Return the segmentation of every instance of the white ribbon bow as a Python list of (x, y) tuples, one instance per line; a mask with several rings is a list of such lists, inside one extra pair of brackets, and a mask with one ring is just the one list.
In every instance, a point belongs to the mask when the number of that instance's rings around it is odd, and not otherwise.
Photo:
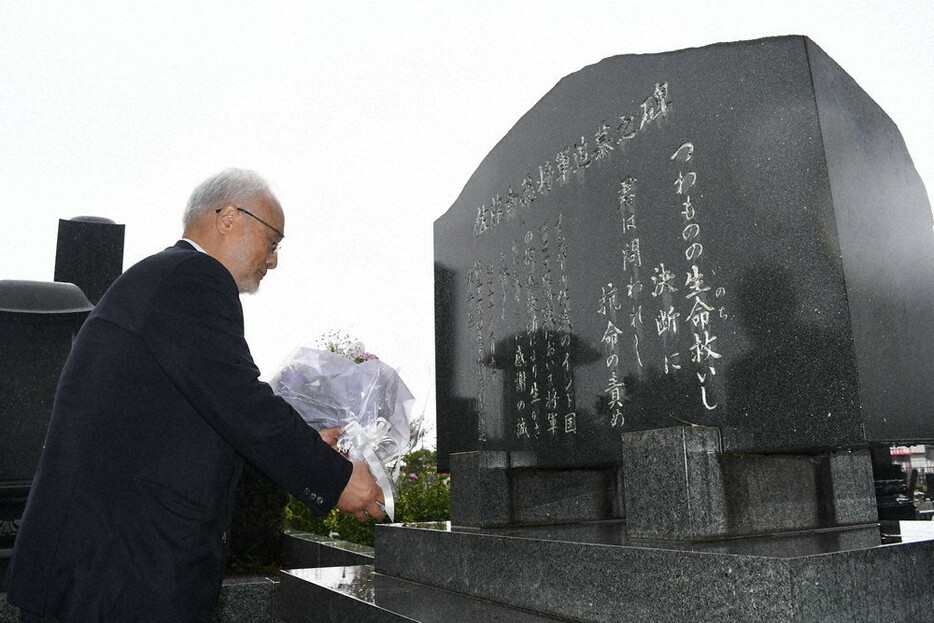
[(381, 506), (390, 519), (394, 521), (394, 504), (393, 481), (398, 475), (402, 463), (397, 461), (392, 477), (386, 470), (386, 465), (398, 458), (398, 449), (382, 460), (378, 457), (376, 451), (387, 442), (395, 446), (395, 441), (388, 434), (393, 426), (384, 418), (379, 418), (364, 429), (357, 421), (349, 421), (344, 427), (344, 431), (339, 441), (339, 447), (343, 450), (350, 450), (349, 454), (357, 454), (363, 457), (383, 492), (385, 502)]

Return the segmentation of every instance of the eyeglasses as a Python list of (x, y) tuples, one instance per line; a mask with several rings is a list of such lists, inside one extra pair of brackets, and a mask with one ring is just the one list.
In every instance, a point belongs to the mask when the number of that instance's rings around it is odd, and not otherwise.
[[(281, 244), (285, 237), (285, 234), (265, 221), (247, 210), (233, 204), (230, 204), (238, 210), (246, 214), (262, 224), (274, 232), (279, 236), (279, 240), (272, 244), (271, 249), (271, 253), (274, 254), (281, 248)], [(218, 208), (214, 211), (218, 213), (224, 208)]]

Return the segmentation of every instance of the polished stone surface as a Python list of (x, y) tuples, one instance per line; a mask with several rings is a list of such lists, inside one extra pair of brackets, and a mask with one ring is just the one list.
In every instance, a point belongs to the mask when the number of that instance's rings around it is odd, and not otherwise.
[(448, 623), (452, 621), (488, 621), (506, 623), (543, 623), (557, 621), (551, 617), (527, 612), (378, 574), (369, 566), (361, 566), (315, 569), (297, 569), (282, 572), (280, 618), (289, 623), (308, 623), (322, 621), (353, 621), (358, 623), (412, 621), (423, 623)]
[(793, 455), (725, 454), (720, 452), (720, 434), (717, 429), (705, 427), (680, 427), (633, 432), (622, 435), (622, 468), (628, 529), (631, 536), (678, 540), (699, 540), (870, 523), (877, 520), (871, 461), (867, 451), (841, 452), (812, 455)]
[(628, 433), (623, 435), (621, 456), (625, 487), (627, 517), (632, 531), (646, 536), (669, 536), (673, 539), (705, 538), (728, 533), (727, 484), (720, 468), (720, 438), (716, 428), (681, 428)]
[(279, 623), (277, 603), (278, 580), (271, 578), (261, 577), (227, 578), (221, 587), (214, 619), (215, 623)]
[(402, 526), (392, 525), (377, 527), (377, 572), (547, 614), (579, 621), (654, 621), (683, 619), (701, 622), (744, 621), (923, 621), (934, 606), (930, 580), (934, 575), (934, 535), (908, 543), (882, 546), (878, 526), (701, 543), (676, 543), (628, 539), (622, 522), (603, 523), (500, 530), (454, 529), (444, 524)]
[(934, 239), (929, 201), (895, 124), (819, 47), (805, 37), (783, 37), (657, 54), (614, 56), (564, 78), (529, 111), (485, 158), (452, 207), (435, 225), (437, 380), (441, 469), (450, 453), (479, 450), (526, 451), (539, 466), (609, 465), (618, 459), (620, 432), (694, 424), (721, 428), (726, 452), (795, 451), (857, 446), (872, 441), (934, 438), (934, 357), (930, 357), (934, 322)]
[(836, 452), (825, 458), (827, 463), (824, 467), (824, 478), (819, 485), (824, 488), (820, 493), (823, 501), (829, 505), (826, 511), (829, 522), (835, 525), (842, 525), (871, 522), (878, 519), (878, 513), (872, 471), (872, 461), (866, 452)]
[(512, 515), (509, 471), (509, 453), (501, 451), (469, 452), (453, 454), (450, 458), (451, 486), (451, 516), (458, 525), (475, 526), (510, 525)]
[(282, 545), (283, 568), (311, 568), (373, 564), (374, 551), (372, 547), (310, 533), (297, 531), (293, 531), (283, 534)]
[(19, 609), (10, 604), (6, 600), (6, 596), (4, 593), (0, 593), (0, 623), (20, 623), (22, 620)]
[(547, 524), (614, 519), (622, 518), (622, 496), (617, 469), (545, 470), (512, 466), (523, 463), (521, 456), (515, 457), (509, 452), (471, 452), (451, 455), (451, 518), (457, 525), (483, 527), (523, 524)]

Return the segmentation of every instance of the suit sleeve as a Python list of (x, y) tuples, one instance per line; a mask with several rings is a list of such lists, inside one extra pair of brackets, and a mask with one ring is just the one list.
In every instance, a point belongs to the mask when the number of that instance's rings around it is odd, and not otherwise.
[(269, 386), (259, 380), (259, 371), (253, 361), (244, 337), (242, 310), (234, 281), (222, 264), (204, 254), (197, 253), (179, 264), (156, 292), (142, 327), (142, 336), (170, 380), (195, 410), (227, 443), (281, 486), (318, 513), (323, 513), (335, 505), (351, 474), (352, 464), (327, 445), (284, 400), (274, 394)]

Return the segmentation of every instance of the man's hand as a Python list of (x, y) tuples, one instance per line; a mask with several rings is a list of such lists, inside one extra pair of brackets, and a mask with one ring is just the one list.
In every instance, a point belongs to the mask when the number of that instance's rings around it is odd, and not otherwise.
[(339, 436), (343, 433), (343, 428), (341, 426), (321, 429), (318, 432), (321, 437), (332, 449), (337, 450), (337, 444)]
[(376, 502), (384, 503), (384, 497), (381, 489), (364, 461), (352, 461), (353, 469), (351, 476), (335, 507), (342, 512), (353, 515), (361, 522), (366, 522), (370, 518), (381, 519), (386, 515)]

